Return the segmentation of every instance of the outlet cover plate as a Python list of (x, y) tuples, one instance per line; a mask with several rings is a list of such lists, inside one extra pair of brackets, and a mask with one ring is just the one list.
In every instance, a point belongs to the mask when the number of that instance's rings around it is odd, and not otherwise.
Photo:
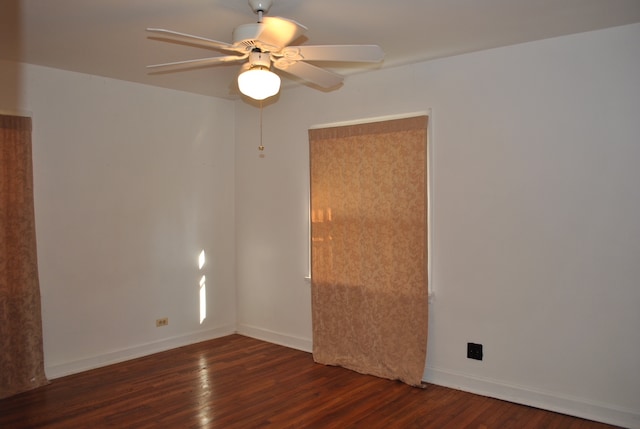
[(467, 343), (467, 358), (472, 359), (479, 360), (483, 360), (483, 348), (482, 344), (474, 343)]

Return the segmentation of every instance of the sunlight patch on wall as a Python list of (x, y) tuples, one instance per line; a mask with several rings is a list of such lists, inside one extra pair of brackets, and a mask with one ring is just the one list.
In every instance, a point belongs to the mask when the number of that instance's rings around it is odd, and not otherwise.
[(200, 280), (200, 292), (199, 296), (200, 306), (200, 323), (201, 325), (206, 317), (207, 308), (206, 303), (206, 279), (204, 275), (203, 275)]
[[(200, 323), (201, 325), (207, 316), (206, 286), (206, 276), (202, 274), (199, 284), (199, 304)], [(206, 251), (202, 250), (199, 255), (198, 260), (198, 264), (199, 270), (203, 270), (202, 269), (205, 263), (205, 252)]]
[(206, 251), (202, 250), (199, 255), (198, 260), (198, 266), (200, 270), (202, 269), (205, 263), (205, 252)]

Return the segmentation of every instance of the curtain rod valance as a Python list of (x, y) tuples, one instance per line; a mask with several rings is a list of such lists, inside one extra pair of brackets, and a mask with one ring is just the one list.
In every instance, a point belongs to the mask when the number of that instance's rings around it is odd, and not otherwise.
[(31, 111), (20, 110), (8, 109), (4, 109), (0, 108), (0, 115), (12, 116), (23, 117), (31, 117), (33, 116)]
[(6, 129), (19, 130), (26, 130), (30, 131), (32, 128), (32, 117), (19, 116), (0, 114), (0, 128)]
[(414, 117), (388, 120), (374, 123), (367, 123), (323, 128), (309, 129), (309, 136), (311, 140), (317, 140), (351, 137), (366, 134), (380, 134), (423, 129), (427, 129), (428, 115), (423, 115)]

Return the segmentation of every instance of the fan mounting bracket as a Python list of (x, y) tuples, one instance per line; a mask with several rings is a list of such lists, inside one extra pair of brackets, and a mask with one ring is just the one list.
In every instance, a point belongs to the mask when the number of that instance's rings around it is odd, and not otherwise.
[(272, 0), (249, 0), (248, 2), (252, 9), (254, 13), (258, 14), (263, 13), (267, 14), (269, 10), (272, 5)]

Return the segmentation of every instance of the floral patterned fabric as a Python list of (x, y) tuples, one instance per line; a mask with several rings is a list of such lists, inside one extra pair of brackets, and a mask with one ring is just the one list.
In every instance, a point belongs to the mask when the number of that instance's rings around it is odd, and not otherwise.
[(311, 198), (313, 356), (318, 363), (342, 366), (359, 372), (402, 381), (413, 386), (421, 386), (426, 359), (428, 308), (427, 267), (427, 213), (426, 172), (427, 116), (350, 126), (309, 130), (310, 146)]
[(44, 371), (40, 298), (36, 249), (31, 152), (31, 118), (0, 115), (0, 399), (47, 383)]

